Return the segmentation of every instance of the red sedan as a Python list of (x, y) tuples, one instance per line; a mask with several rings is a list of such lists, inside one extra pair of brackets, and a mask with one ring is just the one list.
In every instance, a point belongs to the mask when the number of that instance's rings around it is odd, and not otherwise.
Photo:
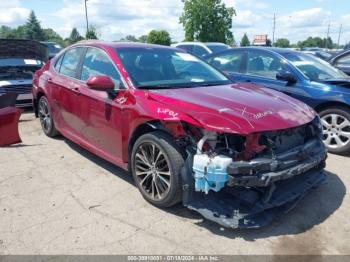
[(52, 137), (60, 134), (99, 156), (130, 171), (133, 175), (135, 183), (146, 200), (159, 207), (170, 207), (182, 201), (184, 205), (227, 227), (256, 227), (264, 225), (289, 210), (310, 190), (321, 183), (325, 176), (323, 170), (325, 163), (326, 151), (322, 143), (320, 122), (314, 111), (305, 104), (276, 91), (250, 84), (234, 83), (221, 73), (200, 59), (178, 49), (154, 45), (122, 43), (107, 43), (99, 41), (87, 41), (71, 46), (62, 51), (35, 74), (33, 84), (34, 108), (46, 135)]

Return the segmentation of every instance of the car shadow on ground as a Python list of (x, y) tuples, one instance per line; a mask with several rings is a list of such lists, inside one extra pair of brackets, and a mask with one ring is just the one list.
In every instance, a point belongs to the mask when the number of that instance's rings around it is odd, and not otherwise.
[[(325, 182), (317, 188), (313, 190), (292, 210), (287, 214), (276, 220), (268, 226), (258, 229), (244, 229), (246, 230), (223, 228), (217, 224), (208, 220), (204, 219), (197, 213), (188, 209), (180, 204), (174, 207), (160, 210), (194, 221), (193, 223), (198, 226), (206, 229), (217, 235), (220, 235), (229, 238), (242, 238), (248, 241), (275, 236), (299, 234), (309, 230), (315, 226), (323, 222), (329, 217), (341, 206), (346, 192), (346, 188), (340, 178), (335, 174), (327, 171), (327, 178)], [(78, 145), (68, 140), (64, 141), (74, 150), (86, 158), (118, 177), (128, 182), (134, 186), (133, 179), (131, 175), (126, 171), (84, 149)]]

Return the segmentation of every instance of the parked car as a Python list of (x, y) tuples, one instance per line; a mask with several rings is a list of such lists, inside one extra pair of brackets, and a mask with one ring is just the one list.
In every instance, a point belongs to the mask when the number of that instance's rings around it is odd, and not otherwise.
[(328, 61), (332, 56), (333, 58), (333, 54), (329, 52), (323, 51), (302, 51), (305, 53), (313, 55), (325, 61)]
[(249, 82), (265, 86), (285, 93), (304, 102), (315, 109), (321, 116), (324, 134), (323, 139), (329, 151), (333, 153), (346, 154), (350, 152), (350, 79), (343, 72), (333, 67), (328, 63), (315, 57), (301, 52), (276, 48), (237, 48), (206, 57), (209, 63), (228, 74), (232, 80), (243, 82)]
[(28, 107), (32, 106), (32, 81), (34, 72), (42, 67), (48, 56), (48, 52), (47, 47), (39, 42), (31, 40), (13, 39), (0, 39), (0, 94), (14, 93), (18, 94), (16, 106), (21, 107)]
[(327, 61), (335, 67), (342, 71), (348, 75), (350, 75), (350, 49), (349, 49), (335, 55)]
[(51, 138), (60, 133), (69, 139), (101, 157), (130, 171), (138, 188), (145, 199), (158, 207), (170, 207), (182, 201), (185, 206), (200, 213), (205, 217), (227, 227), (237, 228), (260, 227), (290, 210), (308, 192), (323, 181), (326, 151), (321, 138), (321, 127), (319, 118), (312, 109), (303, 103), (276, 91), (248, 84), (235, 84), (219, 71), (195, 56), (175, 48), (137, 43), (108, 43), (97, 41), (87, 41), (68, 47), (35, 73), (33, 95), (36, 114), (39, 118), (44, 133)]
[(40, 42), (42, 43), (48, 47), (49, 51), (49, 59), (51, 59), (52, 58), (62, 50), (62, 48), (58, 43), (52, 42)]
[(203, 57), (209, 54), (211, 54), (226, 50), (231, 48), (227, 45), (222, 43), (212, 42), (208, 43), (196, 42), (183, 42), (175, 44), (171, 46), (182, 49), (190, 53), (199, 57)]

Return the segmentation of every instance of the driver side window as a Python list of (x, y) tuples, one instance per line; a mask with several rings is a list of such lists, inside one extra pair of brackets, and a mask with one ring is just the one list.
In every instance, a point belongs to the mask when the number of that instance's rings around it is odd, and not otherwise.
[(247, 74), (250, 75), (259, 76), (271, 79), (276, 79), (277, 72), (286, 71), (286, 66), (282, 63), (281, 59), (271, 54), (263, 52), (257, 51), (249, 51), (248, 53), (247, 64)]
[(105, 52), (97, 48), (90, 47), (87, 51), (84, 59), (82, 68), (81, 77), (81, 81), (87, 81), (91, 76), (106, 75), (112, 79), (115, 84), (115, 89), (123, 88), (123, 84), (121, 78), (121, 76), (118, 71), (116, 67), (108, 56)]

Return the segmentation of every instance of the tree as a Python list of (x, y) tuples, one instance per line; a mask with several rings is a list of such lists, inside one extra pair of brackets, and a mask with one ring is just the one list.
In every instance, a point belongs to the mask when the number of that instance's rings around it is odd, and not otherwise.
[(97, 31), (95, 27), (94, 26), (90, 26), (89, 30), (86, 33), (86, 37), (84, 38), (89, 39), (98, 39), (97, 35)]
[(45, 39), (45, 34), (42, 28), (41, 27), (40, 23), (36, 17), (36, 16), (33, 10), (31, 12), (27, 21), (25, 25), (25, 38), (27, 39), (31, 39), (40, 41), (44, 41)]
[(306, 40), (298, 42), (298, 46), (299, 48), (310, 47), (329, 48), (333, 48), (333, 41), (329, 36), (326, 40), (326, 38), (314, 37), (308, 37)]
[(138, 42), (145, 43), (147, 42), (147, 37), (149, 36), (145, 35), (143, 35), (138, 38)]
[(229, 8), (220, 0), (184, 0), (184, 10), (182, 15), (180, 18), (180, 22), (184, 27), (186, 41), (193, 41), (195, 40), (203, 42), (220, 42), (230, 44), (234, 41), (232, 32), (230, 30), (232, 27), (232, 19), (234, 15), (236, 15), (235, 9), (231, 7)]
[(350, 42), (348, 43), (344, 46), (345, 51), (347, 49), (350, 49)]
[(250, 46), (250, 42), (248, 37), (246, 33), (245, 33), (242, 38), (241, 43), (240, 41), (240, 46)]
[(274, 44), (274, 46), (283, 48), (287, 48), (290, 47), (290, 41), (288, 39), (284, 38), (280, 38), (279, 40), (278, 38)]
[(54, 42), (60, 44), (61, 46), (65, 46), (66, 44), (62, 37), (52, 29), (50, 28), (46, 28), (48, 29), (43, 29), (45, 36), (45, 41)]
[(78, 30), (75, 28), (73, 28), (68, 39), (67, 39), (69, 43), (69, 44), (73, 44), (84, 39), (80, 34)]
[(160, 31), (154, 30), (153, 30), (148, 34), (147, 39), (147, 43), (157, 44), (162, 45), (170, 46), (171, 42), (171, 38), (168, 32), (164, 30), (158, 30)]

